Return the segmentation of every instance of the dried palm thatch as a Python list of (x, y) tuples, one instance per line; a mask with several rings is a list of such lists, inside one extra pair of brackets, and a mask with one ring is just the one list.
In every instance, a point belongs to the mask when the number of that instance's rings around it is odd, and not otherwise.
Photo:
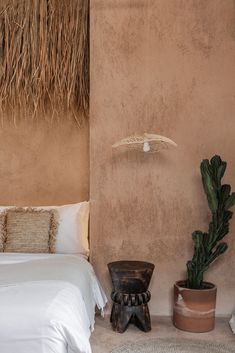
[(89, 92), (89, 35), (88, 31), (89, 19), (89, 0), (0, 0), (0, 116), (12, 116), (15, 120), (18, 114), (29, 117), (42, 117), (51, 119), (71, 116), (80, 124), (82, 116), (87, 116), (88, 112)]

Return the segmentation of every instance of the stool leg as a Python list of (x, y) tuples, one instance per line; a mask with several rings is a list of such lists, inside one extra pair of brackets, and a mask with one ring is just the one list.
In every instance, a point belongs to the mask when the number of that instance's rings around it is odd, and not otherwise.
[(110, 318), (110, 320), (111, 324), (114, 319), (113, 317), (114, 315), (114, 303), (112, 306)]
[(110, 321), (112, 324), (113, 330), (115, 331), (118, 329), (116, 329), (118, 325), (119, 317), (119, 313), (118, 304), (113, 303), (112, 310), (111, 314)]
[(147, 304), (145, 304), (135, 307), (134, 311), (135, 313), (135, 323), (137, 327), (141, 330), (145, 332), (147, 332), (151, 330), (151, 321), (148, 306)]
[(113, 330), (117, 332), (121, 333), (125, 332), (131, 319), (133, 315), (133, 310), (132, 312), (131, 307), (125, 306), (118, 304), (114, 303), (113, 305), (111, 317), (110, 322), (111, 320)]

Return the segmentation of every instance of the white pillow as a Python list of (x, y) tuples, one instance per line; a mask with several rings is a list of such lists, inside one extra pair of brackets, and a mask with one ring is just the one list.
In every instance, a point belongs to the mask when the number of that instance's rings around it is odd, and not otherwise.
[[(82, 254), (88, 256), (89, 254), (88, 229), (89, 211), (89, 202), (84, 202), (75, 204), (71, 204), (60, 206), (38, 206), (32, 208), (39, 209), (56, 209), (59, 215), (59, 220), (58, 233), (56, 238), (55, 251), (56, 253), (71, 254)], [(0, 206), (0, 212), (6, 210), (15, 206)]]

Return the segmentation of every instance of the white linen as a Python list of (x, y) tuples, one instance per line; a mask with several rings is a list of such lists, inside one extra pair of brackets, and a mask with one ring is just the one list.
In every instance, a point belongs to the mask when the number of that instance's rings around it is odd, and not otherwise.
[[(5, 264), (9, 264), (25, 262), (33, 260), (37, 260), (44, 259), (52, 257), (54, 258), (64, 256), (64, 254), (59, 254), (39, 253), (1, 253), (0, 251), (0, 265)], [(75, 255), (81, 258), (83, 258), (87, 260), (87, 258), (85, 255), (79, 254), (80, 255)]]
[[(55, 250), (56, 253), (67, 254), (82, 254), (88, 256), (89, 254), (88, 230), (89, 212), (89, 202), (86, 201), (74, 204), (70, 204), (59, 206), (36, 206), (32, 208), (39, 209), (43, 209), (48, 210), (53, 209), (57, 210), (59, 216), (58, 223), (59, 221), (58, 232), (56, 239)], [(0, 206), (0, 212), (4, 212), (5, 210), (10, 208), (14, 208), (16, 206)]]
[(65, 205), (61, 206), (49, 206), (37, 207), (43, 209), (57, 209), (59, 216), (59, 224), (55, 247), (56, 249), (55, 253), (70, 254), (80, 254), (89, 255), (88, 229), (89, 213), (89, 202), (81, 202), (81, 203)]
[(94, 273), (92, 266), (81, 256), (45, 254), (12, 254), (0, 253), (0, 353), (7, 353), (90, 353), (89, 335), (94, 325), (95, 304), (102, 310), (107, 300)]
[(229, 322), (232, 332), (235, 334), (235, 311), (232, 315), (232, 316)]

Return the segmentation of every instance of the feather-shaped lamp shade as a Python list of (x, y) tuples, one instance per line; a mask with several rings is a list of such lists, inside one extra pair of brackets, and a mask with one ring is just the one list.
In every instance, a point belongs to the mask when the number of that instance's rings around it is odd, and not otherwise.
[(167, 149), (171, 147), (176, 147), (177, 145), (175, 142), (168, 138), (167, 137), (155, 134), (144, 133), (143, 135), (135, 135), (127, 137), (115, 143), (112, 147), (115, 148), (123, 147), (123, 148), (136, 150), (142, 152), (151, 153), (155, 153), (161, 151), (159, 150)]

